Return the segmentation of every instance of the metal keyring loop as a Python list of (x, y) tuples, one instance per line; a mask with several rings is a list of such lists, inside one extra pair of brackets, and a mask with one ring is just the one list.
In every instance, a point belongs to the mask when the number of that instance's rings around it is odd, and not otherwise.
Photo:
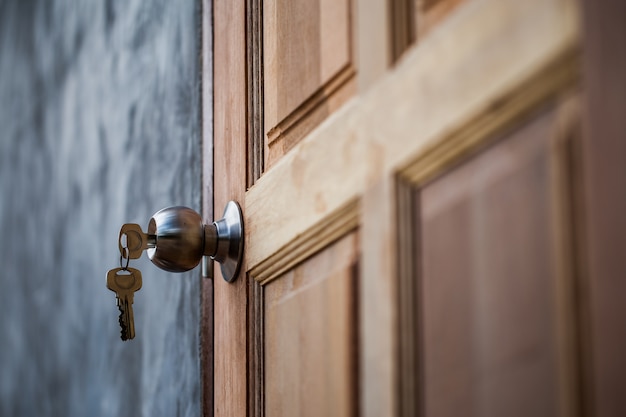
[[(121, 252), (120, 253), (120, 266), (125, 272), (128, 268), (130, 260), (129, 251), (128, 247), (123, 247)], [(124, 266), (123, 261), (125, 258), (126, 262)]]

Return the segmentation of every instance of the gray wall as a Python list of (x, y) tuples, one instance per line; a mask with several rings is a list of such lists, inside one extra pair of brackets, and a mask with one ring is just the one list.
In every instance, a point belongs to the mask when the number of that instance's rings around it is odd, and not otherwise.
[(105, 271), (118, 266), (117, 237), (122, 222), (137, 222), (145, 228), (152, 213), (165, 206), (182, 204), (200, 210), (199, 60), (199, 6), (197, 1), (0, 0), (0, 238), (0, 416), (195, 416), (200, 414), (199, 320), (200, 273), (172, 274), (159, 270), (146, 257), (130, 264), (143, 270), (143, 289), (135, 295), (136, 339), (125, 343), (120, 340), (114, 294), (105, 288)]

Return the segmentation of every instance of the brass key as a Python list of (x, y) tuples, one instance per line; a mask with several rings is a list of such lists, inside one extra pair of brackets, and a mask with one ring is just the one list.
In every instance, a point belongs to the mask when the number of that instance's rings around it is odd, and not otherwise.
[(132, 268), (119, 268), (111, 269), (107, 274), (107, 288), (116, 293), (117, 304), (120, 311), (119, 321), (121, 328), (121, 338), (123, 341), (135, 338), (134, 316), (132, 307), (134, 300), (134, 293), (142, 288), (142, 278), (141, 273), (138, 269)]
[[(121, 254), (123, 253), (125, 246), (128, 250), (128, 259), (136, 259), (140, 258), (143, 251), (149, 248), (152, 248), (156, 246), (156, 236), (144, 233), (139, 224), (129, 224), (131, 223), (123, 225), (120, 231), (120, 235), (118, 241), (119, 249)], [(123, 242), (125, 236), (126, 242)]]

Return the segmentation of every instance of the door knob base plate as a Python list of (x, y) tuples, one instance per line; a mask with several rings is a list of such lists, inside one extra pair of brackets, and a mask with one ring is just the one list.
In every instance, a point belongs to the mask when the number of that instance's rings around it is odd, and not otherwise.
[(243, 218), (240, 206), (235, 201), (230, 201), (225, 208), (223, 218), (213, 224), (216, 224), (218, 238), (216, 254), (211, 257), (215, 260), (220, 263), (220, 267), (223, 278), (228, 282), (233, 282), (239, 274), (243, 256), (244, 238)]

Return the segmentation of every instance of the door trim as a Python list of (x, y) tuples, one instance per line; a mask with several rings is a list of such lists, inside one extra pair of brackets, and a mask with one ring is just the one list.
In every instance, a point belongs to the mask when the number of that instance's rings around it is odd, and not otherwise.
[(268, 283), (312, 255), (358, 227), (360, 216), (360, 201), (356, 199), (350, 201), (345, 205), (325, 218), (302, 234), (297, 236), (286, 245), (249, 271), (250, 275), (263, 285)]

